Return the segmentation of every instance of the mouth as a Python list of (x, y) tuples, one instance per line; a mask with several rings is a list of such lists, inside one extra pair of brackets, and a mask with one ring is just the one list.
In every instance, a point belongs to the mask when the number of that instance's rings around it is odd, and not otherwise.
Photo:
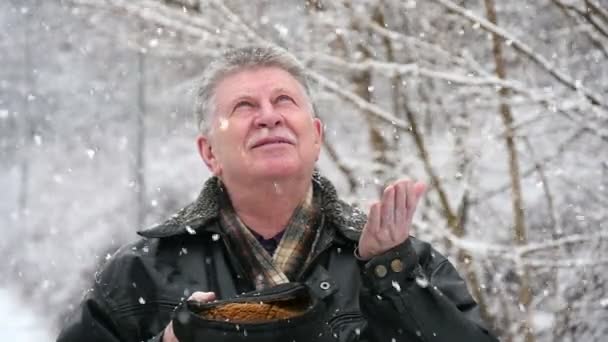
[(252, 149), (263, 146), (277, 144), (281, 144), (294, 145), (294, 143), (289, 139), (281, 137), (268, 137), (259, 140), (254, 143), (251, 148)]

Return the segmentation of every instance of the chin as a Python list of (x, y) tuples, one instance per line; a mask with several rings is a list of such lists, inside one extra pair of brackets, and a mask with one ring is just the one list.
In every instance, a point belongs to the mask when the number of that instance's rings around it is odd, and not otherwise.
[(303, 171), (301, 163), (297, 163), (292, 161), (285, 161), (274, 160), (270, 161), (266, 161), (257, 165), (250, 170), (261, 177), (276, 178), (284, 178), (298, 175)]

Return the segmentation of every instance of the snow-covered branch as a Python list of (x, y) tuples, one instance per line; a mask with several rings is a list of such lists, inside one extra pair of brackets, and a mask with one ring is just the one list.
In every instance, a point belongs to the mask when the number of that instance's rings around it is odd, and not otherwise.
[(515, 84), (515, 82), (504, 80), (494, 77), (476, 77), (471, 74), (465, 75), (455, 73), (448, 71), (437, 71), (422, 67), (415, 63), (405, 64), (386, 62), (371, 59), (367, 59), (359, 62), (350, 62), (334, 56), (320, 53), (313, 53), (303, 57), (309, 59), (322, 63), (330, 64), (343, 69), (354, 71), (368, 71), (373, 70), (390, 77), (397, 75), (409, 75), (425, 77), (436, 79), (456, 84), (471, 86), (483, 86), (502, 87), (517, 90), (522, 87)]
[[(439, 232), (441, 236), (447, 239), (456, 247), (477, 256), (484, 258), (497, 258), (534, 267), (565, 267), (582, 266), (599, 265), (608, 263), (608, 259), (593, 259), (573, 258), (566, 256), (562, 256), (560, 260), (544, 260), (538, 257), (534, 257), (530, 255), (536, 252), (543, 252), (548, 250), (567, 246), (572, 244), (583, 243), (595, 243), (601, 239), (608, 239), (608, 233), (604, 232), (592, 234), (578, 234), (540, 243), (531, 243), (521, 246), (503, 245), (464, 238), (460, 238), (443, 228), (433, 227), (433, 230)], [(425, 226), (424, 222), (416, 222), (416, 226)]]
[(378, 106), (367, 101), (356, 94), (348, 90), (343, 86), (323, 76), (317, 72), (311, 69), (310, 68), (307, 72), (310, 77), (322, 87), (330, 90), (343, 99), (355, 105), (363, 111), (368, 112), (383, 121), (403, 130), (409, 130), (409, 125), (404, 121), (395, 117), (394, 115)]
[(114, 10), (122, 10), (128, 15), (138, 17), (142, 20), (173, 28), (184, 33), (204, 39), (213, 34), (217, 30), (200, 17), (189, 14), (180, 9), (164, 5), (158, 1), (153, 0), (129, 1), (125, 0), (68, 0), (77, 5), (83, 5)]
[(511, 46), (518, 51), (529, 58), (539, 66), (553, 76), (561, 83), (569, 88), (582, 94), (592, 103), (603, 107), (608, 110), (608, 105), (603, 98), (585, 87), (580, 81), (575, 81), (573, 78), (557, 69), (554, 64), (535, 51), (529, 46), (507, 31), (483, 18), (449, 0), (432, 0), (441, 4), (450, 11), (459, 15), (474, 23), (479, 24), (483, 29), (496, 35), (504, 39), (507, 45)]

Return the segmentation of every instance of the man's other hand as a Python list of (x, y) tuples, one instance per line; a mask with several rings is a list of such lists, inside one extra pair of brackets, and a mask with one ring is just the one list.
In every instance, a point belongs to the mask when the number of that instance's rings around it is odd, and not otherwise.
[[(211, 292), (202, 292), (198, 291), (200, 292), (195, 292), (190, 296), (188, 300), (195, 300), (204, 303), (209, 302), (215, 300), (215, 293)], [(175, 336), (172, 325), (172, 322), (170, 322), (164, 331), (163, 338), (162, 342), (180, 342)]]
[(365, 260), (381, 254), (402, 243), (408, 238), (414, 213), (420, 198), (426, 189), (426, 185), (420, 182), (416, 182), (406, 179), (401, 179), (390, 185), (384, 190), (381, 201), (373, 203), (370, 209), (367, 222), (362, 232), (359, 242), (358, 252), (360, 257)]

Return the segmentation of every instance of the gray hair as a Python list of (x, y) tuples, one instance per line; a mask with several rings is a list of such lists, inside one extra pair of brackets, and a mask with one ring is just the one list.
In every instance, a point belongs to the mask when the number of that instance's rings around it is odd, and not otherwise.
[(195, 105), (195, 114), (198, 127), (201, 133), (205, 134), (209, 133), (211, 126), (211, 119), (210, 114), (214, 114), (215, 109), (214, 98), (217, 85), (225, 78), (230, 75), (242, 70), (260, 67), (277, 67), (286, 71), (292, 75), (302, 86), (310, 102), (311, 111), (314, 113), (314, 105), (312, 101), (311, 93), (309, 84), (304, 67), (294, 56), (285, 50), (274, 46), (248, 46), (229, 50), (222, 54), (207, 66), (202, 76), (196, 96)]

